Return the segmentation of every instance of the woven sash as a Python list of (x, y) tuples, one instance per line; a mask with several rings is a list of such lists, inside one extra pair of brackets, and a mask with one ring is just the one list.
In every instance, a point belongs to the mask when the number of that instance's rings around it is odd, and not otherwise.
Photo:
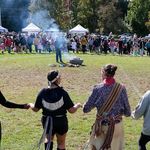
[(118, 97), (121, 91), (122, 87), (119, 83), (115, 83), (113, 88), (108, 97), (106, 102), (104, 103), (103, 107), (100, 108), (97, 115), (99, 116), (103, 115), (104, 112), (109, 112), (117, 100)]
[[(100, 135), (102, 130), (100, 129), (102, 129), (101, 124), (102, 121), (105, 116), (103, 115), (106, 111), (106, 113), (110, 111), (117, 100), (119, 95), (120, 95), (122, 88), (122, 87), (119, 83), (115, 83), (112, 90), (109, 95), (106, 101), (103, 105), (99, 110), (97, 114), (96, 120), (93, 126), (93, 128), (94, 132), (93, 132), (95, 137), (99, 136)], [(115, 121), (116, 120), (118, 120), (118, 117), (120, 118), (120, 116), (117, 116), (115, 117), (110, 117), (110, 124), (108, 128), (108, 129), (104, 143), (100, 149), (100, 150), (104, 150), (106, 147), (106, 150), (109, 148), (110, 148), (110, 146), (112, 139), (114, 131)]]

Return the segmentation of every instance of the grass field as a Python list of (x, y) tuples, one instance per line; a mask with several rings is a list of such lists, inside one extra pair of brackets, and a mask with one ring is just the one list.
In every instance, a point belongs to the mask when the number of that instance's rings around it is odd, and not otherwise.
[[(47, 81), (46, 77), (48, 72), (52, 69), (57, 69), (61, 72), (62, 78), (62, 85), (69, 93), (71, 97), (74, 102), (79, 102), (84, 103), (87, 99), (94, 85), (100, 82), (100, 69), (104, 64), (113, 63), (117, 65), (118, 69), (115, 77), (117, 81), (122, 83), (126, 86), (132, 110), (134, 109), (136, 105), (139, 100), (139, 96), (143, 95), (146, 90), (150, 89), (150, 58), (145, 56), (145, 57), (117, 56), (113, 56), (82, 54), (77, 55), (84, 60), (84, 66), (78, 67), (59, 67), (58, 63), (56, 67), (50, 67), (50, 65), (55, 63), (55, 54), (17, 54), (7, 55), (9, 54), (1, 55), (0, 53), (0, 89), (9, 100), (19, 103), (25, 103), (34, 102), (38, 93), (40, 89), (47, 86)], [(3, 150), (32, 150), (40, 138), (41, 137), (42, 129), (40, 121), (41, 115), (41, 111), (35, 113), (30, 110), (9, 109), (4, 107), (0, 106), (0, 119), (2, 123), (3, 132), (3, 136), (2, 143)], [(84, 150), (82, 148), (88, 139), (91, 126), (93, 124), (95, 117), (95, 110), (93, 110), (87, 114), (83, 114), (82, 109), (80, 109), (77, 113), (73, 114), (68, 113), (69, 123), (70, 128), (68, 134), (66, 144), (68, 150)], [(137, 142), (140, 135), (141, 130), (143, 121), (142, 118), (140, 120), (136, 121), (129, 118), (124, 118), (125, 142), (125, 150), (138, 150)], [(56, 148), (56, 141), (54, 145)], [(150, 150), (150, 144), (149, 147)]]

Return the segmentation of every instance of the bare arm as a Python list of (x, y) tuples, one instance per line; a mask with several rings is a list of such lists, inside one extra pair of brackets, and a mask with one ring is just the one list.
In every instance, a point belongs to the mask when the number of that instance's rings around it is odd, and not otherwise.
[(73, 107), (72, 107), (69, 109), (68, 110), (69, 113), (75, 113), (78, 109), (79, 108), (83, 107), (82, 106), (82, 104), (80, 103), (75, 104)]

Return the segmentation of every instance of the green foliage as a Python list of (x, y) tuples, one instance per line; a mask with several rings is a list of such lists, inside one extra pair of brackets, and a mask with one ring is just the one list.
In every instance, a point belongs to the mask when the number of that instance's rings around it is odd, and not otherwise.
[(148, 30), (145, 24), (148, 20), (148, 12), (150, 9), (150, 0), (132, 0), (129, 5), (129, 9), (127, 19), (129, 23), (130, 26), (132, 27), (133, 31), (134, 32), (140, 35), (144, 35), (148, 33)]
[(150, 31), (150, 10), (148, 13), (148, 20), (145, 24), (148, 30)]
[(116, 3), (117, 9), (121, 10), (121, 14), (122, 12), (121, 17), (124, 19), (126, 17), (128, 8), (128, 3), (130, 3), (126, 0), (118, 0), (118, 3)]
[(48, 10), (51, 17), (55, 19), (57, 24), (59, 25), (61, 29), (66, 30), (68, 30), (70, 27), (70, 20), (69, 3), (67, 3), (67, 0), (57, 0), (53, 1), (49, 0), (50, 5)]
[(28, 16), (27, 8), (29, 4), (29, 9), (32, 14), (42, 10), (47, 12), (47, 20), (53, 18), (58, 26), (65, 31), (73, 27), (78, 24), (80, 24), (89, 29), (90, 32), (103, 32), (108, 33), (112, 31), (114, 33), (127, 32), (127, 28), (128, 28), (135, 32), (139, 35), (144, 35), (149, 32), (149, 28), (148, 11), (150, 11), (150, 0), (92, 0), (31, 0), (33, 1), (27, 0), (17, 0), (19, 1), (12, 0), (8, 2), (8, 0), (0, 0), (0, 5), (2, 9), (2, 22), (3, 26), (7, 27), (11, 30), (20, 31), (22, 25), (27, 23), (26, 19)]
[(51, 17), (55, 19), (57, 24), (64, 30), (67, 30), (74, 26), (78, 24), (80, 24), (89, 29), (90, 32), (104, 32), (108, 33), (112, 31), (115, 33), (122, 32), (124, 29), (123, 16), (125, 15), (126, 11), (127, 8), (125, 4), (127, 4), (122, 0), (116, 2), (116, 0), (56, 0), (54, 1), (48, 0), (45, 2), (38, 0), (36, 6), (34, 3), (30, 8), (31, 12), (35, 9), (41, 8), (45, 8), (45, 7), (44, 3), (49, 2), (46, 8), (47, 8)]
[(78, 14), (80, 10), (79, 4), (80, 0), (72, 0), (71, 3), (69, 13), (70, 13), (71, 25), (70, 23), (71, 27), (77, 26), (75, 25), (79, 24), (79, 20), (80, 22), (78, 15)]
[[(119, 33), (123, 32), (127, 32), (127, 27), (130, 26), (132, 29), (132, 31), (137, 33), (138, 34), (143, 35), (148, 33), (148, 21), (148, 12), (150, 9), (150, 0), (133, 0), (129, 2), (126, 0), (117, 0), (119, 1), (113, 0), (57, 0), (53, 1), (49, 0), (49, 4), (45, 7), (46, 0), (44, 2), (40, 0), (38, 0), (34, 6), (32, 9), (33, 10), (41, 7), (42, 8), (47, 8), (51, 17), (55, 19), (57, 24), (64, 30), (67, 30), (71, 28), (78, 24), (80, 24), (89, 29), (90, 32), (102, 32), (107, 33), (112, 32), (116, 34)], [(126, 26), (125, 20), (130, 24)], [(127, 11), (129, 5), (129, 11), (127, 16)]]
[(99, 25), (102, 30), (101, 31), (105, 33), (113, 32), (114, 33), (118, 33), (123, 32), (125, 27), (124, 26), (123, 19), (121, 17), (122, 14), (119, 8), (118, 10), (116, 6), (116, 1), (114, 0), (110, 1), (108, 0), (106, 1), (102, 1), (101, 5), (100, 6), (100, 20)]
[(118, 3), (114, 0), (106, 0), (108, 1), (100, 0), (80, 0), (78, 10), (79, 11), (78, 13), (79, 23), (83, 25), (88, 28), (89, 28), (90, 32), (98, 32), (96, 31), (108, 33), (112, 31), (115, 33), (123, 31), (124, 27), (123, 21), (121, 18), (121, 14), (122, 14), (120, 10), (121, 10), (119, 5), (117, 6), (114, 4)]
[(89, 0), (85, 1), (80, 1), (80, 9), (79, 16), (78, 16), (80, 19), (81, 24), (83, 24), (89, 28), (90, 32), (94, 32), (99, 28), (98, 25), (99, 21), (100, 23), (99, 14), (99, 8), (101, 0)]

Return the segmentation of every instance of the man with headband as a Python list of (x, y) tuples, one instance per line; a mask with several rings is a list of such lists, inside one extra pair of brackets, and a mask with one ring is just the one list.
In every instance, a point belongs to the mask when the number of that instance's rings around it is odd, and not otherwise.
[(34, 105), (31, 104), (32, 110), (36, 112), (42, 109), (42, 124), (44, 129), (43, 136), (41, 137), (45, 137), (45, 150), (52, 150), (53, 148), (53, 140), (55, 134), (57, 138), (57, 150), (65, 150), (65, 142), (68, 129), (68, 122), (67, 115), (67, 111), (70, 113), (74, 113), (78, 110), (77, 109), (81, 107), (81, 105), (80, 103), (74, 104), (71, 99), (69, 95), (63, 88), (59, 86), (61, 82), (61, 76), (58, 71), (50, 71), (47, 76), (48, 82), (48, 86), (47, 88), (43, 88), (39, 93), (36, 99), (36, 101)]

